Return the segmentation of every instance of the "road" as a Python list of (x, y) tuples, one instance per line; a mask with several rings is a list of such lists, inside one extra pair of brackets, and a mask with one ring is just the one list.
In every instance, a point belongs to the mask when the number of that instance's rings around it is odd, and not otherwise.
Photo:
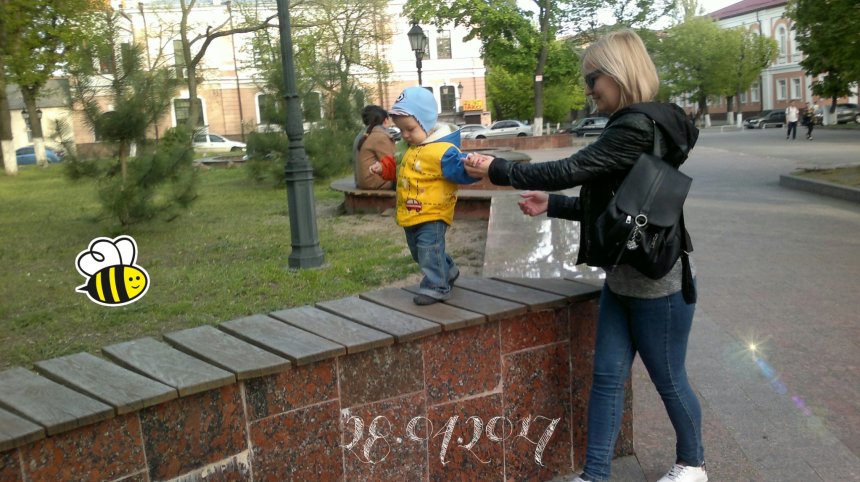
[[(702, 400), (705, 423), (703, 430), (709, 471), (712, 481), (775, 480), (860, 481), (860, 306), (857, 299), (860, 282), (860, 205), (781, 187), (778, 176), (800, 168), (860, 164), (860, 130), (816, 130), (813, 142), (802, 137), (788, 142), (782, 129), (720, 132), (718, 127), (704, 131), (683, 170), (695, 179), (684, 211), (693, 238), (700, 296), (688, 353), (689, 376)], [(648, 480), (656, 480), (674, 459), (674, 434), (644, 369), (638, 361), (634, 375), (636, 452)], [(539, 161), (562, 157), (571, 150), (527, 151)]]

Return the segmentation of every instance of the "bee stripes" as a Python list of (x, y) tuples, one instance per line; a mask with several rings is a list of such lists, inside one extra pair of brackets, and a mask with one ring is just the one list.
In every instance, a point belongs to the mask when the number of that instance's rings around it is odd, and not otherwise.
[(146, 274), (134, 267), (117, 265), (103, 268), (90, 277), (86, 285), (79, 287), (77, 291), (87, 293), (93, 301), (106, 305), (116, 305), (125, 304), (133, 300), (141, 294), (147, 283)]

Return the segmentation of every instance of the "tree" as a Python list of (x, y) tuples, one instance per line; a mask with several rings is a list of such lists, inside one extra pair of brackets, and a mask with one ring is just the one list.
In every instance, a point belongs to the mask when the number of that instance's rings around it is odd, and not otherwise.
[(540, 136), (544, 117), (544, 88), (556, 82), (565, 83), (568, 79), (551, 79), (546, 70), (552, 45), (558, 35), (567, 32), (574, 32), (582, 43), (586, 44), (593, 39), (600, 26), (598, 15), (603, 8), (613, 13), (617, 27), (636, 27), (650, 24), (656, 18), (671, 12), (672, 0), (533, 0), (533, 10), (521, 8), (515, 0), (408, 0), (404, 7), (404, 15), (417, 21), (430, 22), (438, 26), (452, 23), (456, 26), (462, 26), (471, 29), (464, 40), (480, 38), (485, 62), (488, 66), (502, 66), (510, 73), (530, 73), (529, 82), (533, 90), (535, 134)]
[(855, 85), (860, 79), (860, 20), (857, 0), (829, 0), (825, 2), (818, 0), (791, 0), (786, 10), (787, 15), (792, 19), (796, 43), (805, 56), (800, 62), (806, 73), (815, 77), (826, 75), (823, 80), (813, 81), (812, 89), (814, 94), (832, 99), (831, 112), (835, 112), (837, 97), (851, 94), (851, 85)]
[[(13, 137), (11, 127), (11, 116), (8, 101), (6, 94), (6, 79), (4, 55), (0, 48), (0, 160), (4, 165), (4, 169), (7, 175), (16, 175), (18, 171), (17, 166), (17, 161), (12, 143)], [(7, 0), (0, 0), (0, 45), (7, 45), (6, 22), (7, 15), (6, 8)]]
[(720, 29), (711, 19), (704, 17), (695, 17), (669, 29), (665, 37), (659, 44), (658, 67), (661, 71), (661, 78), (670, 95), (688, 95), (690, 99), (697, 103), (701, 114), (708, 116), (708, 98), (735, 91), (738, 47), (735, 41), (738, 37), (730, 31)]
[[(191, 14), (198, 0), (180, 0), (181, 17), (179, 27), (179, 34), (182, 47), (181, 55), (184, 60), (185, 72), (184, 78), (189, 95), (187, 126), (192, 130), (196, 128), (199, 120), (200, 102), (197, 96), (198, 86), (203, 77), (198, 77), (201, 64), (206, 53), (212, 42), (219, 38), (238, 34), (255, 32), (270, 27), (277, 14), (272, 14), (260, 22), (250, 23), (231, 28), (232, 11), (230, 17), (214, 27), (206, 24), (204, 32), (192, 36)], [(197, 51), (192, 54), (192, 48), (200, 41)]]
[[(98, 138), (117, 144), (121, 178), (126, 179), (131, 145), (144, 141), (147, 128), (165, 114), (170, 106), (170, 102), (180, 84), (164, 66), (149, 70), (144, 68), (142, 46), (129, 43), (121, 43), (120, 14), (112, 10), (106, 10), (94, 16), (91, 33), (84, 39), (83, 46), (69, 53), (69, 69), (72, 79), (74, 98), (83, 111), (85, 119)], [(96, 76), (91, 71), (94, 56), (105, 60), (110, 67), (108, 74)], [(103, 110), (106, 104), (112, 106), (110, 111)]]
[[(384, 58), (381, 46), (388, 44), (391, 37), (390, 20), (386, 14), (387, 0), (367, 0), (360, 2), (349, 0), (305, 0), (300, 7), (291, 10), (298, 94), (303, 99), (304, 119), (323, 129), (310, 129), (305, 144), (308, 155), (313, 161), (314, 176), (321, 177), (340, 173), (351, 165), (352, 142), (360, 125), (359, 113), (370, 95), (369, 88), (359, 82), (360, 78), (376, 78), (380, 93), (375, 97), (382, 99), (382, 83), (390, 72), (390, 66)], [(269, 124), (284, 124), (285, 109), (279, 38), (267, 29), (256, 32), (252, 43), (255, 70), (260, 74), (257, 79), (266, 99), (261, 105), (261, 115), (274, 121)], [(258, 141), (263, 146), (280, 144), (277, 140)]]
[(8, 82), (20, 87), (26, 109), (31, 113), (30, 122), (38, 165), (47, 166), (41, 122), (35, 114), (37, 107), (36, 100), (49, 78), (64, 66), (65, 58), (70, 46), (77, 45), (90, 13), (95, 11), (96, 0), (3, 0), (3, 41), (0, 45), (0, 53), (4, 58)]
[(778, 54), (778, 46), (775, 40), (763, 36), (755, 32), (740, 28), (728, 30), (731, 42), (738, 50), (736, 65), (734, 72), (733, 84), (728, 86), (728, 90), (724, 92), (727, 97), (727, 111), (729, 115), (729, 122), (734, 123), (733, 114), (737, 112), (737, 105), (733, 103), (734, 98), (747, 90), (760, 76), (762, 70), (775, 61)]

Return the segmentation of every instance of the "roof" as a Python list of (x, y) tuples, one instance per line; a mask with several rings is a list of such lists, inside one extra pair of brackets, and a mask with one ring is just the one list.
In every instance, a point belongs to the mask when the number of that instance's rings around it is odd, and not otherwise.
[[(36, 105), (40, 108), (63, 107), (68, 107), (71, 103), (69, 83), (67, 79), (49, 79), (36, 100)], [(6, 93), (8, 100), (10, 110), (20, 110), (24, 108), (24, 104), (20, 89), (14, 84), (6, 85)]]
[(743, 0), (723, 8), (707, 15), (717, 20), (724, 19), (768, 8), (775, 7), (787, 4), (788, 0)]

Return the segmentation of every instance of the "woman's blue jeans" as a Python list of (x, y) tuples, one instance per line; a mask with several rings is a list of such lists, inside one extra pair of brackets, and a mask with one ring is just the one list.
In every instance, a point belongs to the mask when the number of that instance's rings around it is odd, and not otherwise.
[(676, 461), (693, 466), (701, 466), (705, 460), (701, 436), (701, 410), (699, 402), (688, 381), (685, 366), (687, 347), (695, 306), (686, 304), (681, 292), (655, 299), (634, 298), (615, 294), (605, 284), (601, 296), (594, 361), (595, 366), (588, 408), (588, 436), (584, 477), (596, 481), (609, 480), (611, 461), (622, 418), (625, 382), (628, 378), (635, 354), (639, 354), (664, 404), (676, 434)]
[(408, 247), (413, 259), (419, 264), (424, 276), (420, 283), (420, 293), (438, 299), (446, 299), (450, 296), (451, 282), (458, 276), (459, 272), (453, 260), (446, 252), (445, 237), (448, 227), (444, 221), (431, 221), (404, 228)]

